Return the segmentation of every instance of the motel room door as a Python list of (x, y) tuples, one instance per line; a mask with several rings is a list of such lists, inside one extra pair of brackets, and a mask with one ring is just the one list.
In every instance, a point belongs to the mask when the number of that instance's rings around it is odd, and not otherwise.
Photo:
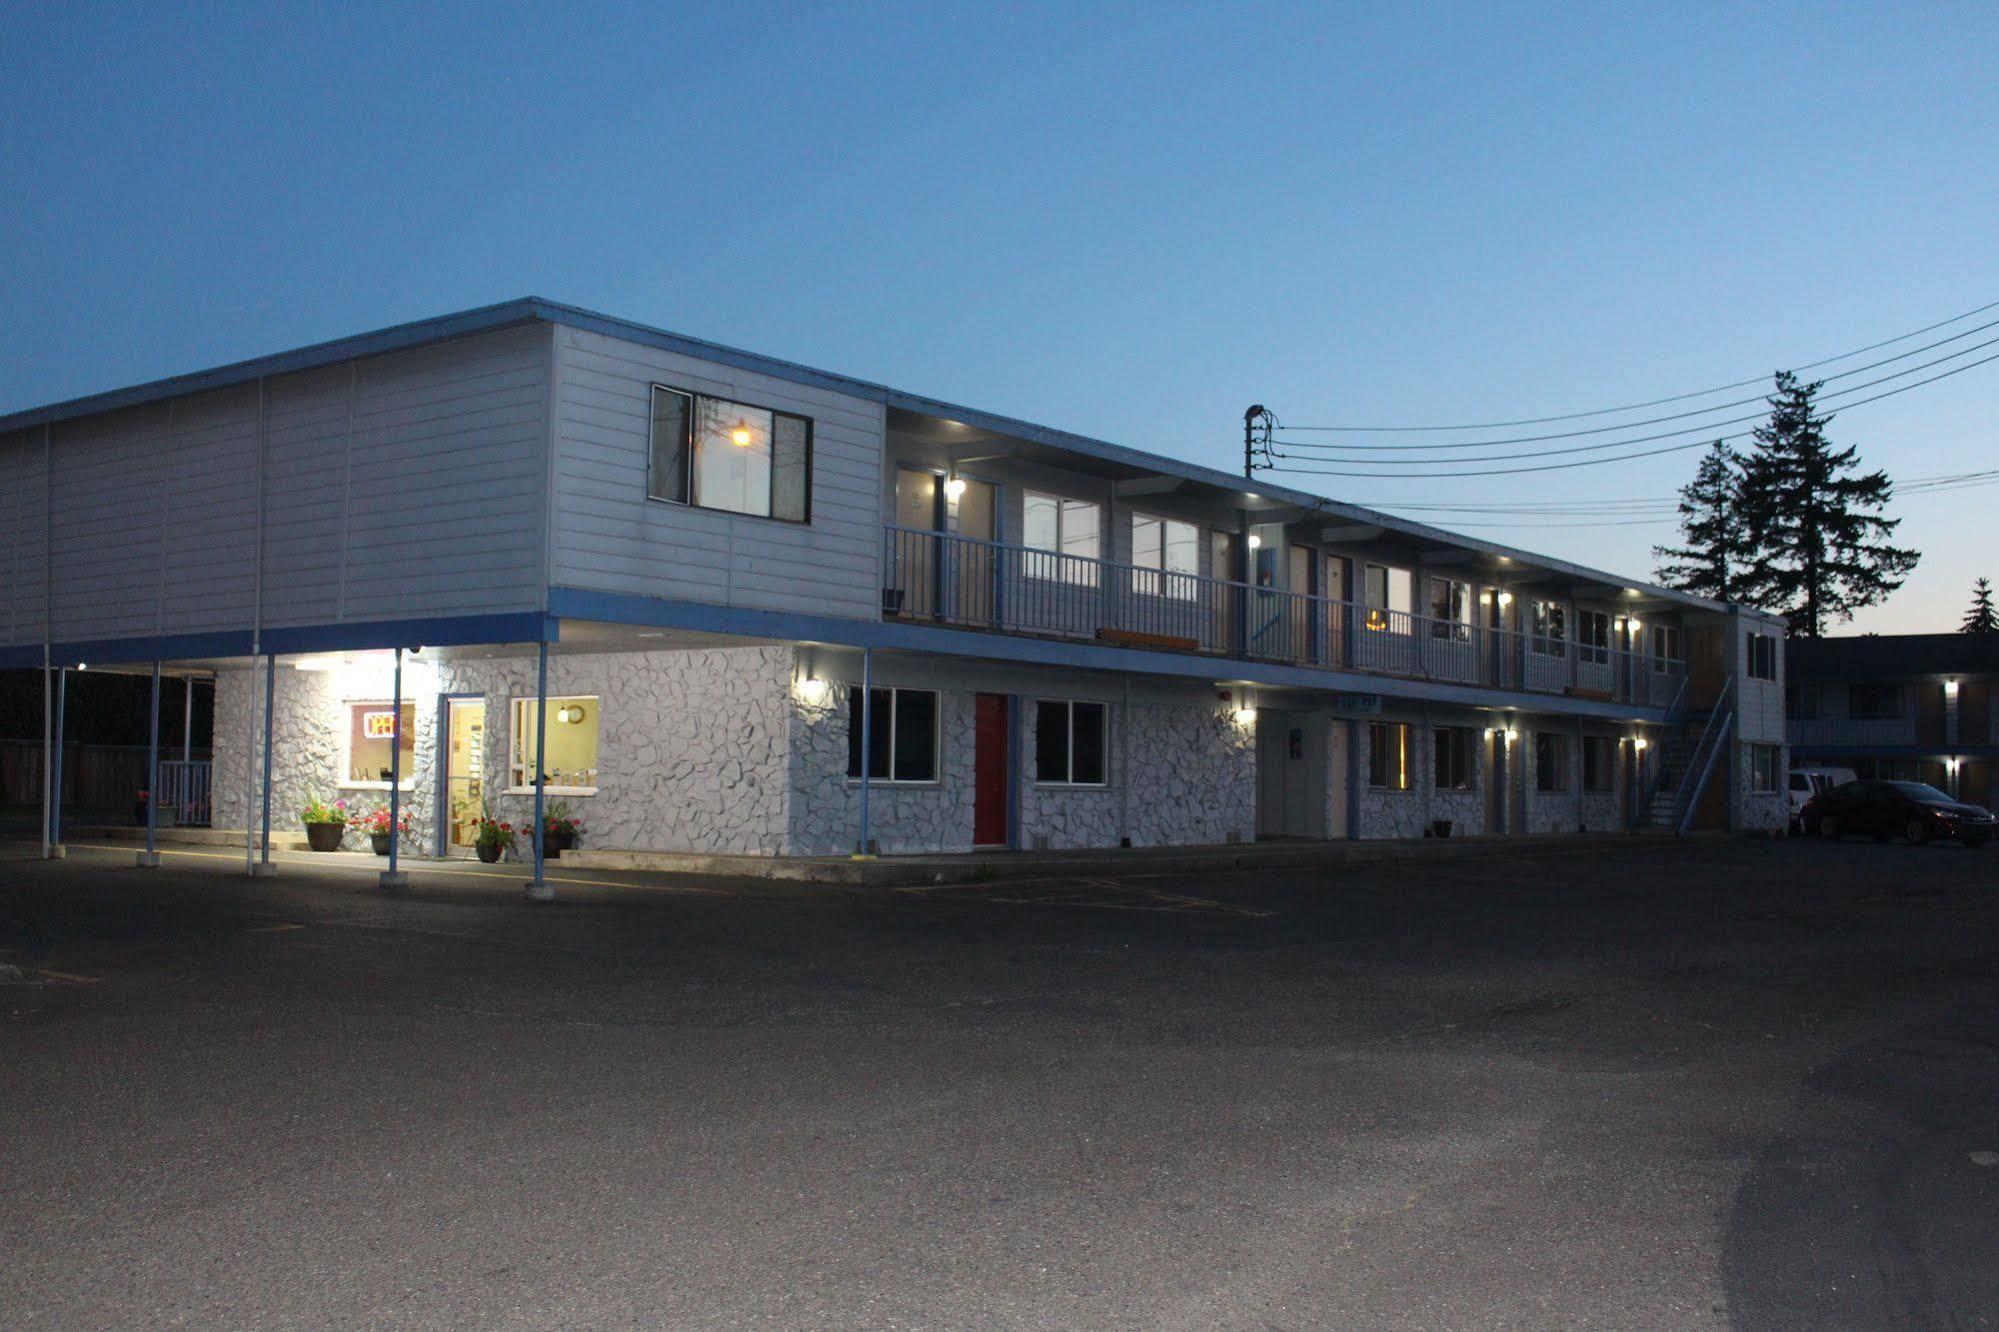
[(1326, 836), (1326, 762), (1328, 754), (1327, 717), (1317, 713), (1259, 708), (1256, 725), (1258, 790), (1256, 831), (1261, 838), (1322, 838)]
[(974, 845), (978, 847), (1004, 847), (1009, 845), (1007, 799), (1010, 765), (1008, 735), (1008, 697), (1002, 694), (980, 693), (975, 696)]

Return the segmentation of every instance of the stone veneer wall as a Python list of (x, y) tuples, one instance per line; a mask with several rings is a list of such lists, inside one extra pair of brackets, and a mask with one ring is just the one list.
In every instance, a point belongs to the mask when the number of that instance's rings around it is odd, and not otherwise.
[(1411, 787), (1406, 791), (1371, 788), (1367, 784), (1372, 740), (1370, 719), (1362, 719), (1355, 726), (1361, 838), (1421, 838), (1437, 819), (1451, 820), (1453, 836), (1476, 836), (1486, 831), (1486, 785), (1489, 767), (1482, 726), (1473, 725), (1473, 787), (1469, 790), (1437, 790), (1434, 785), (1435, 729), (1453, 723), (1410, 721)]
[[(602, 701), (598, 795), (557, 797), (585, 822), (585, 846), (714, 852), (778, 853), (788, 849), (791, 649), (760, 647), (648, 653), (559, 654), (551, 658), (550, 696), (593, 695)], [(416, 708), (414, 781), (403, 797), (412, 818), (411, 850), (426, 854), (435, 847), (439, 693), (484, 695), (487, 705), (484, 743), (487, 808), (524, 826), (532, 821), (532, 794), (506, 795), (512, 700), (534, 694), (536, 664), (532, 658), (508, 657), (432, 661), (406, 657), (405, 696)], [(390, 698), (390, 669), (367, 657), (365, 666), (306, 673), (281, 665), (277, 673), (272, 815), (273, 832), (297, 832), (299, 807), (312, 795), (365, 807), (388, 804), (388, 791), (340, 789), (344, 701)], [(222, 671), (216, 688), (215, 820), (218, 827), (244, 827), (242, 748), (246, 714), (262, 689), (262, 671)]]
[[(1734, 812), (1733, 825), (1735, 831), (1788, 832), (1790, 813), (1788, 793), (1783, 789), (1770, 793), (1755, 793), (1752, 789), (1753, 760), (1752, 745), (1732, 741), (1735, 758)], [(1787, 782), (1788, 754), (1786, 749), (1784, 761), (1780, 761), (1780, 785)], [(1718, 769), (1713, 780), (1719, 780), (1722, 775)]]
[[(1626, 828), (1624, 793), (1628, 778), (1628, 749), (1613, 736), (1613, 788), (1605, 793), (1582, 790), (1583, 774), (1581, 743), (1573, 722), (1554, 721), (1545, 730), (1566, 737), (1570, 772), (1568, 790), (1548, 792), (1537, 789), (1533, 721), (1527, 719), (1517, 746), (1526, 802), (1526, 831), (1530, 833), (1576, 832), (1579, 827), (1590, 832), (1617, 831)], [(1585, 735), (1606, 735), (1598, 731), (1584, 731)]]
[[(886, 854), (928, 851), (967, 851), (973, 843), (974, 696), (968, 692), (941, 691), (939, 781), (920, 784), (870, 783), (870, 832), (879, 852)], [(818, 703), (796, 698), (789, 770), (791, 854), (807, 855), (842, 854), (854, 851), (859, 824), (859, 785), (848, 778), (851, 693), (850, 682), (836, 681)]]
[[(1228, 706), (1204, 699), (1183, 703), (1134, 703), (1126, 725), (1130, 759), (1129, 794), (1130, 835), (1134, 846), (1254, 842), (1256, 831), (1256, 738), (1254, 726), (1237, 722)], [(1113, 755), (1121, 749), (1113, 735)]]

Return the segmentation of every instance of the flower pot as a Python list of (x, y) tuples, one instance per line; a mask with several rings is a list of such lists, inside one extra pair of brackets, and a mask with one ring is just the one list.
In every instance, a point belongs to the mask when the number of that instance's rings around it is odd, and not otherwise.
[(310, 823), (305, 825), (310, 849), (316, 852), (331, 852), (339, 849), (345, 830), (345, 823)]
[(497, 843), (478, 843), (475, 848), (478, 858), (483, 862), (489, 864), (496, 863), (500, 860), (502, 853), (502, 846)]
[(543, 841), (544, 859), (559, 859), (563, 851), (573, 848), (575, 841), (574, 835), (566, 831), (545, 830)]
[(1438, 819), (1433, 821), (1431, 828), (1432, 835), (1437, 838), (1449, 838), (1452, 834), (1454, 824), (1452, 820), (1446, 819)]
[(384, 832), (370, 834), (373, 850), (377, 856), (388, 856), (391, 850), (393, 834)]

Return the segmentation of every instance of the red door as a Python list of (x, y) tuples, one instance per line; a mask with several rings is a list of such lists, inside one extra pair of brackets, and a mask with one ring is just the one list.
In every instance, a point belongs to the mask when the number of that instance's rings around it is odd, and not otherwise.
[(981, 693), (975, 697), (975, 774), (974, 844), (980, 846), (1004, 846), (1007, 842), (1007, 810), (1006, 789), (1008, 774), (1007, 699), (1005, 695)]

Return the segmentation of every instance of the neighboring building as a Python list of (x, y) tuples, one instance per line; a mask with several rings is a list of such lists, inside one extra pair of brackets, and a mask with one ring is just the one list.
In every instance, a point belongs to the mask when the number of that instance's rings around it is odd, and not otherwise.
[(1999, 795), (1993, 776), (1999, 748), (1993, 705), (1999, 690), (1999, 635), (1940, 634), (1803, 639), (1792, 642), (1787, 706), (1788, 730), (1793, 764), (1827, 764), (1852, 768), (1861, 777), (1924, 781), (1972, 803), (1990, 806)]
[[(272, 692), (272, 823), (287, 828), (308, 795), (385, 803), (394, 770), (425, 850), (463, 851), (474, 812), (525, 813), (536, 777), (586, 821), (588, 847), (796, 854), (1210, 843), (1267, 838), (1415, 837), (1446, 819), (1457, 835), (1623, 828), (1645, 822), (1781, 829), (1783, 640), (1774, 618), (1276, 486), (531, 299), (0, 419), (6, 665), (145, 663), (216, 675), (215, 822), (240, 828), (260, 815), (261, 696)], [(550, 645), (545, 758), (534, 751), (540, 644)], [(404, 661), (398, 712), (390, 649), (422, 646)]]

